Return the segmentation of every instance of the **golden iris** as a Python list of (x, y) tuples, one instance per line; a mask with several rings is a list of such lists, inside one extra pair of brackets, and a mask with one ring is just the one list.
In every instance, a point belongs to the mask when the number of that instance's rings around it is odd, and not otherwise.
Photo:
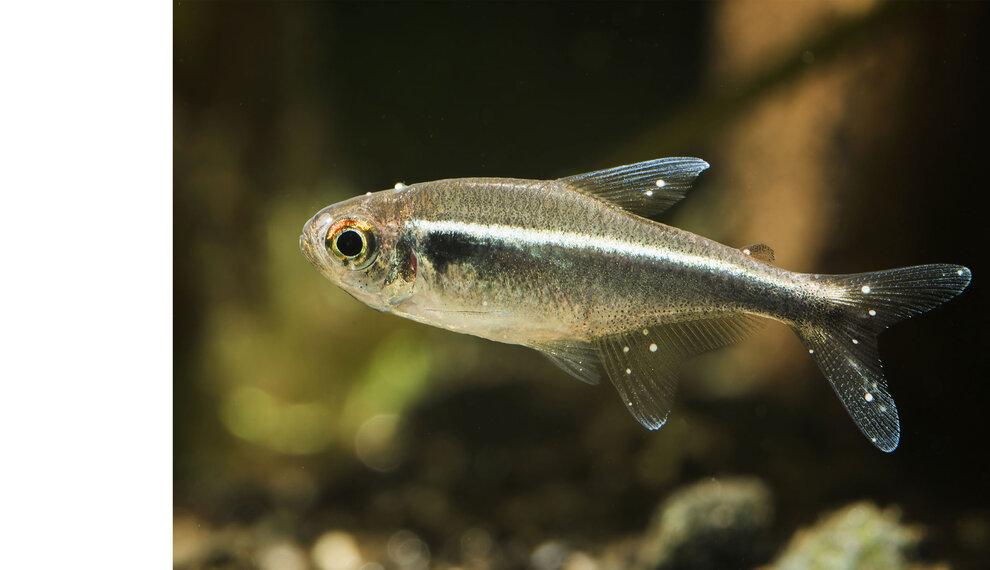
[(334, 223), (328, 230), (326, 237), (325, 246), (331, 257), (347, 269), (356, 270), (364, 269), (374, 261), (377, 255), (377, 251), (374, 228), (364, 220), (352, 218), (345, 218)]

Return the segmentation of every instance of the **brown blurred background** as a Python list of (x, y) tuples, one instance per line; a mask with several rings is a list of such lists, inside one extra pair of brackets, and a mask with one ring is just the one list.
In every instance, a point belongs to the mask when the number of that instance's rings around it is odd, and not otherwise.
[[(469, 568), (744, 567), (775, 563), (796, 529), (855, 501), (895, 508), (910, 538), (899, 552), (907, 563), (977, 568), (990, 554), (990, 498), (985, 481), (987, 301), (982, 284), (988, 238), (986, 209), (988, 10), (979, 3), (787, 2), (746, 0), (698, 3), (534, 4), (181, 2), (174, 5), (175, 566), (182, 568)], [(688, 369), (668, 426), (649, 434), (628, 415), (609, 386), (593, 388), (574, 381), (533, 352), (426, 327), (369, 309), (322, 279), (297, 251), (301, 224), (326, 204), (396, 184), (464, 176), (550, 178), (674, 154), (703, 157), (713, 164), (694, 191), (664, 221), (728, 244), (769, 243), (780, 267), (807, 272), (850, 273), (931, 262), (961, 263), (973, 269), (974, 282), (962, 297), (881, 336), (881, 353), (902, 421), (901, 447), (887, 456), (863, 439), (791, 331), (772, 323), (754, 340), (700, 359)], [(769, 492), (768, 509), (747, 545), (705, 558), (650, 558), (649, 528), (668, 528), (650, 519), (656, 507), (693, 482), (754, 476)]]

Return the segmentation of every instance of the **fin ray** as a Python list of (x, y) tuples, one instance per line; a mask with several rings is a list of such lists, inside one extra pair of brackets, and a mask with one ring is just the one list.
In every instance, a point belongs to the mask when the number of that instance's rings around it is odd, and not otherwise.
[(831, 285), (831, 307), (814, 322), (796, 325), (795, 329), (860, 431), (882, 451), (891, 452), (898, 446), (900, 435), (899, 419), (895, 403), (888, 391), (877, 349), (877, 335), (891, 325), (929, 310), (954, 297), (965, 289), (971, 278), (970, 269), (955, 265), (925, 265), (870, 273), (818, 277)]
[(596, 342), (604, 369), (617, 390), (624, 404), (638, 421), (650, 430), (658, 429), (665, 423), (671, 409), (677, 388), (680, 364), (687, 358), (737, 342), (756, 329), (756, 320), (746, 315), (720, 315), (710, 317), (662, 324), (599, 338)]
[(599, 360), (595, 348), (586, 342), (574, 340), (576, 341), (558, 342), (551, 344), (535, 345), (531, 346), (540, 352), (554, 364), (572, 376), (587, 384), (596, 385), (600, 383), (600, 376), (597, 365)]
[(681, 157), (659, 159), (566, 177), (558, 180), (579, 190), (641, 216), (652, 217), (661, 214), (684, 197), (700, 173), (709, 167), (709, 163), (697, 158)]

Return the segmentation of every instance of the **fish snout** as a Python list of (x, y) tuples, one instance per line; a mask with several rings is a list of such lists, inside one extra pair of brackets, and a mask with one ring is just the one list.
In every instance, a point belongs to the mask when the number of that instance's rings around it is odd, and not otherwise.
[(313, 245), (305, 233), (299, 236), (299, 246), (302, 253), (313, 266), (319, 269), (320, 267), (318, 257)]

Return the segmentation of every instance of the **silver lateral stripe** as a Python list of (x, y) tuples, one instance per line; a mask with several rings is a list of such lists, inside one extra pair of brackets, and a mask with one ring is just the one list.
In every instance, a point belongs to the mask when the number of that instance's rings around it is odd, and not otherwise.
[(600, 236), (538, 229), (531, 229), (502, 225), (490, 225), (449, 221), (430, 221), (417, 219), (407, 222), (411, 227), (427, 232), (453, 233), (503, 241), (509, 244), (515, 244), (536, 246), (553, 245), (569, 249), (592, 250), (603, 253), (624, 255), (687, 266), (702, 267), (715, 271), (726, 272), (742, 276), (749, 275), (743, 268), (711, 258), (659, 249)]

